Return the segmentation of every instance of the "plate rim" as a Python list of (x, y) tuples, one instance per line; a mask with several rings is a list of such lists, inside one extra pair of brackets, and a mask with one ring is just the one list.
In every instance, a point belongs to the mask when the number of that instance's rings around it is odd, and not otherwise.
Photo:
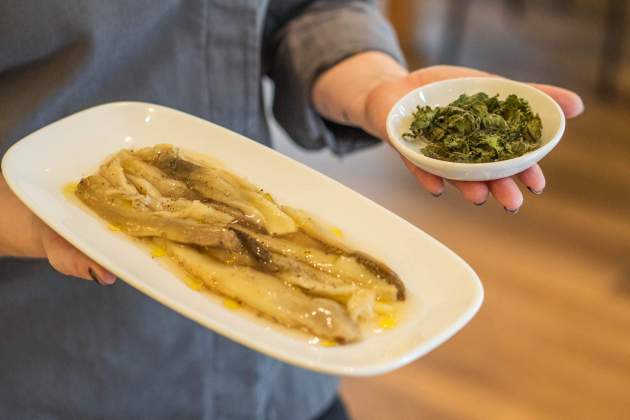
[[(24, 205), (58, 234), (90, 258), (105, 267), (127, 284), (161, 304), (209, 330), (219, 334), (244, 346), (278, 360), (307, 369), (328, 374), (359, 377), (373, 376), (389, 372), (399, 368), (430, 352), (460, 331), (478, 312), (483, 302), (485, 293), (482, 282), (477, 274), (465, 260), (445, 245), (421, 229), (390, 210), (338, 181), (300, 162), (231, 130), (207, 120), (167, 106), (139, 101), (114, 101), (87, 108), (59, 119), (26, 135), (9, 147), (2, 158), (1, 166), (3, 176), (8, 186)], [(407, 227), (420, 233), (456, 260), (466, 270), (468, 282), (472, 292), (471, 300), (466, 307), (449, 326), (416, 346), (413, 350), (390, 360), (357, 367), (348, 367), (338, 368), (317, 362), (312, 364), (304, 361), (304, 357), (295, 356), (289, 352), (283, 352), (281, 356), (267, 350), (265, 346), (256, 340), (247, 341), (237, 332), (230, 330), (229, 325), (223, 325), (219, 322), (206, 322), (198, 317), (192, 309), (169, 297), (134, 280), (133, 275), (129, 275), (123, 267), (110, 263), (109, 259), (90, 246), (84, 243), (80, 237), (50, 217), (33, 203), (27, 193), (21, 190), (10, 171), (6, 171), (20, 148), (34, 136), (52, 126), (68, 120), (77, 118), (83, 114), (94, 112), (102, 108), (133, 106), (145, 108), (149, 107), (191, 118), (218, 128), (249, 142), (253, 146), (261, 148), (295, 164), (321, 178), (333, 183), (370, 206), (375, 206)]]

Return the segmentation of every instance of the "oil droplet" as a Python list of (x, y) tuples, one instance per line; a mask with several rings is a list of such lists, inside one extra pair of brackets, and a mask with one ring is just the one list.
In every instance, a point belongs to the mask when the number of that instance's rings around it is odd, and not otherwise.
[(380, 315), (378, 319), (378, 324), (380, 328), (385, 329), (391, 329), (397, 326), (398, 320), (394, 317), (391, 315)]
[(133, 201), (130, 200), (125, 198), (123, 198), (118, 200), (120, 205), (124, 207), (124, 208), (131, 209), (135, 206), (133, 206)]
[(323, 339), (320, 340), (320, 345), (324, 347), (334, 347), (338, 345), (338, 343), (337, 342)]
[(386, 316), (395, 317), (394, 312), (395, 314), (396, 310), (394, 306), (390, 304), (380, 302), (377, 297), (377, 301), (374, 305), (374, 311), (378, 314)]
[(62, 191), (65, 197), (68, 198), (74, 197), (78, 184), (73, 182), (66, 184), (62, 187)]
[(223, 301), (223, 304), (227, 309), (234, 310), (238, 309), (240, 307), (240, 303), (234, 300), (229, 298), (225, 298)]
[(202, 281), (198, 279), (189, 277), (184, 277), (184, 281), (187, 286), (193, 290), (198, 291), (202, 289), (204, 285)]
[(273, 197), (268, 193), (263, 193), (264, 198), (271, 202), (274, 202)]
[(117, 226), (112, 224), (110, 224), (107, 226), (109, 230), (116, 232), (121, 230), (120, 227)]
[(342, 230), (336, 227), (331, 227), (330, 229), (332, 233), (338, 237), (343, 237), (343, 233)]
[(150, 253), (152, 257), (162, 257), (166, 255), (167, 255), (167, 251), (165, 249), (155, 245), (152, 245), (150, 249)]

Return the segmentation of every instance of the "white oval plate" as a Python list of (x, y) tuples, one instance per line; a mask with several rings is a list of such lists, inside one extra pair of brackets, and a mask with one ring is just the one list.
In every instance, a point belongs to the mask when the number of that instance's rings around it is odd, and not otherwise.
[[(190, 115), (164, 107), (145, 103), (124, 102), (107, 104), (88, 109), (58, 121), (26, 137), (14, 145), (3, 158), (2, 169), (7, 183), (23, 202), (56, 231), (83, 252), (138, 290), (170, 308), (212, 330), (246, 346), (288, 363), (332, 374), (362, 376), (380, 374), (405, 365), (435, 348), (453, 335), (469, 321), (480, 307), (483, 297), (483, 289), (478, 277), (464, 261), (447, 248), (408, 222), (337, 182), (289, 158), (226, 129)], [(160, 143), (171, 143), (184, 149), (210, 155), (271, 193), (280, 202), (307, 210), (315, 216), (343, 229), (349, 243), (383, 260), (398, 273), (407, 286), (409, 299), (397, 328), (366, 336), (360, 343), (344, 346), (328, 347), (312, 344), (305, 335), (293, 332), (239, 310), (228, 310), (217, 298), (191, 290), (162, 264), (157, 263), (146, 250), (119, 233), (111, 232), (104, 223), (84, 208), (63, 196), (63, 186), (93, 172), (106, 157), (122, 148), (136, 148)]]
[[(508, 177), (523, 171), (541, 160), (558, 144), (565, 130), (565, 117), (560, 107), (550, 96), (538, 89), (526, 84), (505, 79), (489, 77), (468, 77), (464, 78), (446, 80), (425, 85), (410, 92), (399, 100), (389, 112), (386, 125), (389, 139), (393, 146), (404, 156), (417, 166), (431, 173), (448, 179), (470, 181), (485, 181)], [(462, 163), (439, 160), (425, 156), (420, 150), (425, 145), (422, 141), (417, 145), (408, 142), (402, 138), (402, 134), (408, 131), (412, 118), (417, 106), (445, 106), (455, 100), (462, 94), (472, 95), (482, 91), (491, 96), (498, 94), (502, 100), (512, 93), (528, 101), (533, 112), (539, 114), (543, 127), (541, 141), (542, 145), (537, 149), (515, 158), (501, 161), (486, 163)]]

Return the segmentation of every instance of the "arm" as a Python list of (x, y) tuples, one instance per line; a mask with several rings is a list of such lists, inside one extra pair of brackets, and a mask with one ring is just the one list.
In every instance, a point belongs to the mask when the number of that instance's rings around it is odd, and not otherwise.
[[(322, 73), (356, 54), (367, 51), (379, 51), (401, 63), (404, 59), (391, 26), (378, 11), (375, 0), (338, 0), (292, 1), (270, 2), (270, 13), (274, 19), (268, 19), (263, 60), (265, 71), (274, 81), (275, 89), (273, 108), (275, 118), (295, 142), (308, 149), (316, 149), (327, 147), (335, 154), (342, 155), (368, 145), (378, 144), (379, 140), (368, 135), (359, 128), (352, 128), (342, 119), (324, 119), (313, 106), (312, 90), (316, 80)], [(378, 79), (384, 77), (381, 66), (372, 76)], [(363, 83), (355, 85), (357, 89), (362, 89)], [(400, 64), (395, 70), (404, 68)]]
[[(342, 154), (379, 141), (373, 137), (386, 140), (385, 122), (387, 113), (393, 104), (407, 92), (421, 85), (440, 80), (469, 76), (490, 76), (486, 72), (460, 67), (436, 66), (409, 72), (404, 68), (404, 62), (393, 31), (383, 16), (379, 13), (374, 1), (366, 0), (324, 1), (310, 1), (308, 6), (294, 13), (289, 13), (279, 28), (273, 30), (266, 55), (270, 60), (267, 72), (275, 82), (274, 114), (278, 121), (295, 141), (310, 150), (328, 146), (335, 154)], [(483, 204), (491, 193), (511, 214), (519, 210), (524, 198), (512, 177), (488, 182), (448, 181), (461, 191), (464, 198), (476, 204)], [(536, 85), (556, 99), (569, 118), (581, 113), (584, 107), (579, 97), (570, 91), (545, 85)], [(436, 196), (442, 195), (445, 180), (421, 170), (403, 157), (402, 161), (423, 187)], [(540, 166), (535, 165), (516, 177), (533, 193), (541, 194), (546, 184)]]
[[(384, 54), (375, 51), (358, 54), (343, 61), (324, 72), (315, 82), (312, 94), (314, 105), (319, 113), (329, 119), (357, 126), (382, 139), (387, 139), (385, 124), (387, 115), (390, 109), (397, 100), (412, 89), (425, 84), (441, 80), (470, 76), (492, 76), (488, 73), (463, 67), (441, 66), (434, 66), (408, 73), (395, 60)], [(513, 178), (506, 178), (487, 182), (448, 181), (461, 192), (465, 199), (479, 205), (484, 203), (490, 193), (502, 204), (509, 213), (516, 213), (523, 202), (523, 197)], [(552, 96), (560, 105), (568, 118), (576, 117), (584, 110), (581, 99), (573, 92), (556, 87), (544, 85), (535, 86)], [(444, 180), (420, 169), (402, 157), (405, 165), (428, 191), (437, 196), (442, 194)], [(544, 190), (545, 180), (542, 171), (537, 164), (516, 176), (533, 194), (540, 194)]]
[(111, 284), (115, 281), (115, 277), (79, 251), (58, 235), (31, 212), (12, 192), (0, 174), (0, 215), (0, 256), (6, 256), (40, 258), (47, 258), (52, 266), (61, 273), (90, 280), (95, 280), (104, 285)]

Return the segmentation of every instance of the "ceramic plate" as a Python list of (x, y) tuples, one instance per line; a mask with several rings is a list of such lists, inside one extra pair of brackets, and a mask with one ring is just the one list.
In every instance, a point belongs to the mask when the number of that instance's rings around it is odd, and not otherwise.
[[(380, 374), (405, 365), (430, 351), (453, 335), (471, 319), (481, 305), (484, 291), (478, 277), (464, 261), (443, 245), (403, 219), (339, 183), (291, 159), (224, 128), (176, 110), (145, 103), (124, 102), (101, 105), (75, 114), (45, 127), (16, 143), (3, 157), (2, 168), (6, 181), (19, 198), (52, 228), (83, 252), (141, 292), (207, 328), (262, 353), (305, 368), (334, 374), (360, 376)], [(63, 186), (93, 172), (106, 157), (122, 148), (137, 148), (160, 143), (171, 143), (183, 149), (213, 156), (237, 173), (270, 192), (279, 202), (307, 210), (321, 220), (341, 228), (350, 244), (386, 262), (400, 275), (408, 288), (408, 297), (396, 328), (369, 332), (360, 343), (326, 348), (305, 334), (293, 332), (251, 315), (245, 309), (229, 310), (218, 297), (190, 289), (163, 264), (152, 258), (147, 249), (120, 233), (109, 230), (105, 223), (77, 202), (68, 199), (63, 192)]]

